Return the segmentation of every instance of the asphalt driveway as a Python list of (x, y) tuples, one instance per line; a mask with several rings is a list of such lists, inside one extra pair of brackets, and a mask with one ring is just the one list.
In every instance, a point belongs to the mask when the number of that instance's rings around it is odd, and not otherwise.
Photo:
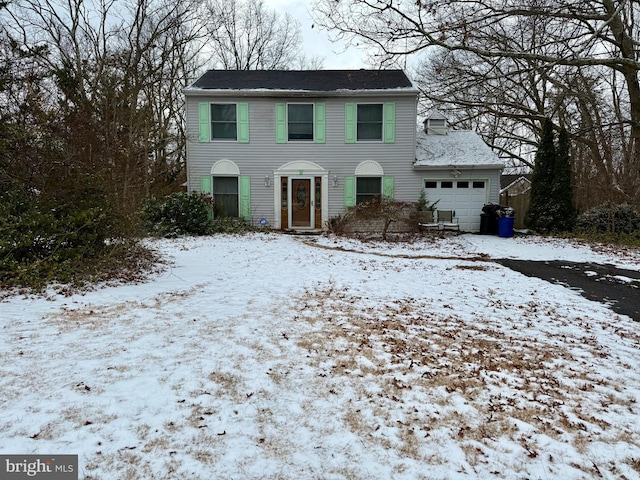
[(640, 321), (640, 271), (621, 269), (609, 264), (579, 263), (563, 261), (538, 261), (503, 259), (497, 259), (496, 262), (511, 269), (531, 277), (536, 277), (553, 283), (562, 284), (578, 291), (586, 298), (607, 304), (616, 312), (630, 317), (636, 321)]

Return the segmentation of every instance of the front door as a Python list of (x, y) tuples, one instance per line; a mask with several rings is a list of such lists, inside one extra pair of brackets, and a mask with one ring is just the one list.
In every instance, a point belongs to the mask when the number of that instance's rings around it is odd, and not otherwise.
[(312, 209), (311, 184), (311, 179), (291, 179), (291, 227), (311, 227), (311, 213)]

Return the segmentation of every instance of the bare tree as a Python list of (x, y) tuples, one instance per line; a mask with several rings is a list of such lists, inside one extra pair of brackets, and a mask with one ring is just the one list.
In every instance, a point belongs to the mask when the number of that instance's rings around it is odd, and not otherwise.
[[(299, 22), (287, 13), (281, 18), (274, 10), (268, 10), (265, 6), (263, 0), (208, 0), (207, 9), (211, 20), (208, 26), (212, 61), (215, 67), (223, 69), (250, 70), (262, 69), (266, 70), (289, 69), (300, 64), (301, 59), (304, 67), (306, 61), (301, 51), (302, 38)], [(314, 67), (318, 60), (314, 60)]]
[(49, 95), (40, 97), (41, 107), (49, 112), (48, 122), (55, 130), (62, 153), (60, 160), (69, 169), (81, 172), (109, 191), (113, 201), (123, 209), (135, 209), (146, 194), (179, 188), (184, 165), (183, 96), (181, 90), (194, 75), (200, 40), (199, 4), (197, 0), (182, 2), (171, 2), (167, 0), (115, 0), (99, 1), (71, 0), (67, 2), (52, 0), (20, 0), (8, 5), (8, 30), (37, 64), (50, 73), (48, 81), (43, 83), (49, 90)]
[(615, 196), (617, 200), (640, 202), (640, 7), (638, 1), (620, 0), (540, 0), (487, 2), (480, 0), (415, 1), (411, 0), (350, 0), (344, 1), (316, 0), (314, 11), (318, 25), (333, 31), (339, 39), (368, 43), (381, 64), (394, 63), (406, 56), (425, 52), (432, 56), (423, 70), (423, 89), (433, 103), (443, 102), (459, 114), (460, 120), (482, 122), (484, 133), (492, 140), (502, 137), (495, 145), (517, 158), (526, 160), (526, 147), (538, 142), (541, 118), (552, 117), (557, 127), (564, 126), (571, 132), (578, 159), (595, 172), (589, 178), (604, 178), (609, 187), (606, 195)]

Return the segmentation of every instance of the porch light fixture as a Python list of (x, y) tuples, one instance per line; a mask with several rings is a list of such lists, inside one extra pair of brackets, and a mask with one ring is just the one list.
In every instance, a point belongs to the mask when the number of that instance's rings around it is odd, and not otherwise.
[(458, 178), (461, 174), (461, 173), (458, 169), (454, 168), (451, 172), (451, 173), (454, 178)]
[(334, 175), (332, 179), (332, 186), (335, 187), (338, 185), (338, 179), (337, 175)]
[(265, 187), (267, 187), (271, 186), (271, 184), (270, 177), (267, 175), (265, 175), (264, 179), (264, 183)]

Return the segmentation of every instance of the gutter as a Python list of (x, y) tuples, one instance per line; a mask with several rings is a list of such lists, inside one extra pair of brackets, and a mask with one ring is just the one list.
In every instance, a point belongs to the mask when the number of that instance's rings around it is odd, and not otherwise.
[(182, 91), (185, 96), (192, 97), (296, 97), (300, 98), (309, 97), (352, 97), (356, 96), (365, 97), (381, 97), (398, 96), (417, 97), (419, 91), (411, 89), (394, 89), (372, 90), (342, 90), (320, 91), (283, 90), (263, 89), (248, 90), (210, 89), (196, 89), (188, 87)]
[(438, 170), (449, 169), (449, 170), (453, 168), (463, 170), (486, 169), (504, 169), (504, 164), (474, 164), (466, 165), (462, 164), (450, 165), (415, 165), (414, 163), (413, 168), (414, 170), (423, 171), (429, 171)]

